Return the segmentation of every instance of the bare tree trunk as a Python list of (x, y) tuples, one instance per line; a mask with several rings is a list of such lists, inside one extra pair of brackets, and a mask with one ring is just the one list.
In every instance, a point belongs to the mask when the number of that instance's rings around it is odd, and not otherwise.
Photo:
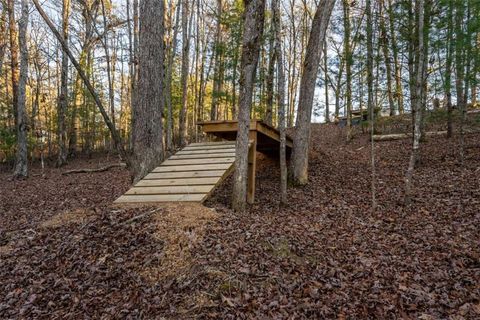
[(351, 67), (353, 62), (350, 41), (351, 28), (350, 23), (350, 0), (343, 0), (344, 22), (344, 51), (346, 71), (346, 106), (347, 128), (347, 142), (352, 139), (352, 74)]
[(390, 116), (395, 115), (395, 108), (394, 95), (392, 83), (392, 70), (390, 56), (389, 48), (390, 46), (390, 42), (388, 38), (387, 29), (385, 23), (385, 19), (383, 15), (383, 0), (380, 0), (379, 5), (379, 15), (380, 35), (380, 39), (382, 43), (382, 49), (384, 57), (384, 60), (386, 68), (387, 88), (387, 93), (389, 105), (389, 112)]
[(17, 107), (19, 74), (18, 47), (18, 38), (15, 17), (14, 0), (7, 0), (7, 6), (9, 21), (9, 30), (10, 52), (10, 57), (12, 88), (12, 100), (14, 119), (14, 123), (17, 127), (17, 114), (18, 116)]
[(455, 45), (456, 49), (455, 52), (456, 84), (457, 106), (459, 111), (461, 115), (460, 120), (460, 161), (463, 165), (464, 156), (463, 151), (463, 128), (464, 116), (466, 104), (464, 92), (465, 64), (465, 51), (465, 38), (462, 23), (463, 23), (465, 6), (463, 1), (461, 2), (456, 2), (455, 19), (455, 30), (456, 36)]
[[(272, 125), (273, 100), (274, 94), (273, 90), (274, 82), (274, 71), (275, 67), (276, 51), (274, 47), (274, 30), (273, 21), (274, 17), (272, 15), (272, 20), (270, 33), (269, 38), (270, 36), (269, 43), (269, 60), (267, 69), (266, 82), (266, 107), (265, 118), (264, 120), (267, 124)], [(272, 7), (274, 4), (272, 1)]]
[(134, 176), (134, 183), (142, 178), (163, 160), (164, 156), (163, 144), (162, 117), (162, 112), (164, 104), (163, 88), (164, 60), (164, 48), (163, 44), (164, 28), (164, 0), (143, 0), (140, 11), (142, 14), (139, 32), (139, 55), (137, 92), (135, 94), (133, 135), (135, 139), (133, 142), (133, 148), (135, 157), (133, 170)]
[(19, 22), (19, 36), (18, 38), (20, 50), (20, 72), (18, 85), (17, 108), (17, 148), (14, 172), (13, 175), (14, 178), (25, 178), (28, 176), (27, 141), (27, 132), (28, 128), (26, 110), (26, 85), (28, 74), (28, 57), (27, 38), (28, 16), (29, 15), (28, 0), (22, 0), (21, 5), (22, 13)]
[(372, 9), (371, 0), (366, 0), (366, 15), (367, 19), (366, 23), (366, 27), (367, 55), (367, 107), (369, 120), (373, 121), (372, 115), (374, 115), (373, 108), (374, 110), (373, 101), (373, 46), (372, 13)]
[[(62, 53), (61, 68), (60, 93), (58, 97), (57, 108), (58, 138), (58, 145), (59, 149), (56, 163), (56, 167), (60, 167), (67, 163), (67, 144), (65, 117), (67, 111), (68, 101), (68, 55), (63, 51)], [(68, 32), (70, 9), (70, 0), (63, 0), (62, 5), (62, 34), (63, 40), (68, 47)]]
[(263, 33), (265, 10), (265, 0), (244, 0), (245, 7), (241, 62), (240, 86), (238, 124), (238, 129), (236, 143), (236, 154), (234, 182), (232, 206), (235, 211), (244, 211), (246, 207), (248, 158), (250, 115), (254, 83), (258, 61), (261, 39)]
[(133, 91), (134, 83), (134, 59), (133, 42), (133, 38), (131, 22), (131, 2), (130, 0), (126, 0), (126, 4), (127, 24), (128, 43), (129, 59), (128, 63), (129, 67), (129, 78), (130, 86), (129, 90), (130, 96), (130, 107), (132, 104), (132, 97), (131, 92)]
[(453, 122), (452, 115), (453, 111), (452, 100), (451, 86), (452, 82), (452, 67), (454, 50), (453, 31), (453, 5), (452, 1), (449, 1), (448, 12), (447, 16), (448, 20), (447, 25), (447, 48), (446, 57), (445, 80), (444, 84), (445, 86), (445, 91), (447, 107), (448, 116), (447, 121), (447, 137), (451, 138), (453, 134)]
[(280, 0), (273, 0), (272, 4), (273, 12), (274, 41), (277, 66), (278, 92), (277, 101), (278, 99), (278, 127), (280, 134), (280, 176), (281, 204), (287, 204), (287, 174), (286, 153), (285, 110), (285, 91), (286, 85), (285, 80), (283, 56), (281, 41), (281, 33), (282, 29), (280, 11)]
[(325, 92), (325, 121), (326, 123), (330, 123), (330, 118), (329, 99), (328, 78), (328, 58), (327, 53), (328, 49), (327, 45), (327, 41), (325, 39), (324, 50), (324, 55), (323, 59), (324, 65), (324, 72)]
[(424, 55), (425, 54), (424, 45), (425, 40), (424, 29), (424, 24), (425, 0), (416, 0), (417, 5), (416, 9), (418, 13), (418, 32), (417, 63), (415, 87), (416, 90), (415, 95), (415, 105), (412, 107), (415, 109), (413, 145), (405, 180), (405, 204), (407, 205), (411, 202), (412, 188), (412, 182), (413, 174), (418, 156), (420, 144), (421, 133), (422, 111), (421, 113), (424, 85), (426, 70)]
[(233, 61), (233, 65), (232, 70), (233, 74), (232, 79), (232, 119), (237, 119), (237, 79), (238, 59), (239, 51), (237, 47), (235, 50)]
[(1, 2), (0, 3), (1, 7), (0, 24), (0, 77), (2, 76), (3, 68), (3, 63), (5, 56), (7, 45), (7, 16), (8, 8), (6, 4), (7, 3)]
[(173, 152), (173, 118), (172, 95), (172, 78), (173, 72), (174, 60), (176, 53), (177, 42), (178, 32), (180, 20), (181, 4), (181, 0), (179, 0), (176, 8), (175, 19), (175, 24), (173, 28), (173, 34), (172, 38), (170, 42), (170, 49), (169, 47), (165, 84), (165, 93), (167, 109), (166, 122), (166, 149), (169, 154)]
[(403, 92), (401, 74), (401, 67), (398, 60), (398, 46), (396, 41), (394, 21), (395, 20), (394, 15), (392, 0), (388, 0), (388, 7), (389, 23), (391, 44), (395, 71), (395, 97), (397, 100), (397, 107), (399, 114), (403, 114), (404, 111)]
[(294, 145), (292, 157), (292, 176), (294, 184), (303, 185), (308, 182), (308, 159), (310, 135), (310, 126), (315, 86), (318, 70), (327, 29), (335, 0), (322, 0), (318, 6), (314, 17), (306, 51), (300, 88), (300, 94), (296, 125), (296, 130), (293, 143)]
[(223, 49), (222, 46), (222, 39), (221, 35), (222, 31), (221, 25), (222, 5), (223, 7), (222, 0), (217, 0), (217, 21), (215, 37), (214, 52), (214, 67), (212, 101), (210, 116), (210, 120), (218, 120), (218, 97), (220, 96), (221, 78), (220, 74), (221, 72), (221, 57)]
[(187, 118), (186, 119), (187, 113), (188, 95), (187, 97), (188, 89), (187, 82), (188, 78), (189, 64), (189, 58), (190, 36), (188, 19), (189, 15), (189, 0), (182, 0), (182, 47), (183, 45), (182, 54), (182, 66), (181, 73), (182, 95), (182, 106), (180, 111), (179, 120), (179, 143), (181, 147), (186, 146), (186, 140), (187, 130), (186, 126)]
[[(111, 64), (111, 57), (108, 46), (108, 34), (107, 29), (108, 29), (106, 13), (104, 0), (100, 1), (102, 11), (103, 23), (103, 39), (102, 43), (104, 48), (105, 53), (106, 67), (107, 79), (108, 85), (109, 99), (110, 113), (111, 121), (115, 127), (115, 110), (114, 83), (114, 79)], [(115, 67), (115, 61), (112, 66)], [(68, 1), (70, 0), (63, 0)]]

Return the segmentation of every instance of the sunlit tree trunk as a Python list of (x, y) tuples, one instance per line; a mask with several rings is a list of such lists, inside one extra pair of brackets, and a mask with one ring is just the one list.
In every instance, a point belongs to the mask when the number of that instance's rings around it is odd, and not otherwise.
[(324, 68), (324, 72), (325, 92), (325, 121), (326, 123), (330, 123), (330, 118), (329, 99), (328, 76), (328, 57), (327, 53), (328, 49), (327, 45), (327, 41), (325, 39), (323, 58)]
[(216, 19), (217, 19), (216, 26), (215, 38), (214, 49), (214, 56), (213, 60), (214, 65), (213, 86), (212, 97), (212, 101), (210, 115), (210, 120), (218, 120), (218, 99), (221, 93), (220, 91), (221, 83), (221, 63), (222, 65), (221, 57), (223, 49), (222, 46), (222, 23), (221, 25), (222, 7), (223, 5), (222, 0), (217, 0), (217, 4)]
[(392, 69), (390, 55), (390, 43), (385, 22), (385, 18), (383, 15), (383, 0), (380, 0), (379, 5), (379, 16), (380, 36), (380, 40), (382, 44), (382, 50), (386, 69), (387, 89), (387, 94), (389, 105), (389, 112), (390, 116), (395, 115), (395, 108), (394, 95), (392, 81)]
[(28, 16), (29, 15), (28, 0), (21, 0), (21, 17), (19, 21), (19, 27), (18, 40), (20, 51), (20, 71), (17, 94), (17, 147), (14, 172), (13, 175), (14, 178), (25, 178), (28, 176), (27, 141), (27, 133), (28, 127), (26, 109), (26, 85), (28, 74), (28, 57), (27, 38)]
[(411, 154), (405, 180), (405, 204), (409, 204), (411, 200), (412, 190), (412, 180), (415, 167), (419, 154), (421, 131), (422, 113), (421, 111), (425, 77), (426, 73), (426, 68), (424, 56), (425, 52), (425, 33), (424, 26), (425, 0), (416, 0), (416, 9), (418, 13), (418, 45), (416, 51), (417, 57), (415, 83), (415, 104), (412, 106), (416, 112), (415, 113), (413, 126), (414, 128), (413, 142)]
[(460, 157), (460, 161), (463, 165), (464, 156), (463, 151), (463, 129), (464, 115), (466, 107), (464, 82), (465, 80), (465, 37), (463, 29), (463, 20), (465, 16), (465, 5), (463, 1), (457, 1), (455, 9), (455, 24), (454, 28), (456, 37), (455, 42), (455, 60), (456, 82), (456, 86), (457, 106), (461, 115), (460, 120)]
[(343, 0), (344, 36), (344, 50), (346, 73), (346, 106), (347, 128), (347, 141), (350, 141), (352, 138), (352, 74), (351, 67), (353, 62), (351, 49), (350, 36), (351, 31), (350, 22), (350, 0)]
[(372, 116), (374, 113), (373, 107), (374, 109), (373, 102), (373, 46), (372, 13), (372, 9), (371, 0), (366, 0), (366, 32), (367, 50), (367, 54), (366, 61), (367, 67), (366, 73), (367, 71), (367, 106), (369, 121), (374, 121)]
[[(174, 63), (174, 59), (176, 54), (178, 31), (180, 23), (181, 4), (181, 0), (179, 0), (177, 5), (175, 9), (175, 24), (172, 31), (173, 33), (169, 43), (167, 64), (166, 65), (165, 90), (166, 104), (166, 149), (169, 154), (173, 152), (173, 118), (172, 95), (172, 84)], [(170, 23), (172, 23), (171, 18), (170, 19)]]
[(278, 128), (280, 135), (280, 192), (281, 196), (280, 199), (282, 204), (287, 204), (287, 174), (286, 153), (285, 110), (285, 91), (286, 87), (284, 69), (284, 65), (282, 48), (281, 35), (282, 28), (281, 24), (280, 5), (280, 0), (272, 0), (273, 16), (272, 21), (274, 33), (274, 41), (277, 66), (278, 92), (277, 98), (278, 102)]
[(142, 178), (163, 160), (164, 156), (163, 144), (162, 113), (164, 102), (163, 90), (164, 58), (164, 48), (163, 44), (164, 30), (164, 0), (142, 0), (140, 9), (141, 15), (139, 34), (139, 39), (138, 82), (136, 87), (134, 113), (135, 112), (133, 130), (135, 139), (133, 143), (133, 148), (135, 159), (133, 170), (135, 182)]
[(16, 26), (15, 15), (14, 0), (7, 0), (7, 6), (9, 22), (9, 31), (10, 53), (11, 81), (12, 83), (12, 100), (14, 119), (14, 123), (17, 127), (17, 114), (18, 116), (17, 107), (19, 74), (18, 41), (17, 27)]
[[(57, 115), (58, 145), (59, 149), (56, 164), (57, 167), (63, 166), (67, 161), (67, 144), (65, 116), (66, 116), (68, 103), (68, 56), (64, 51), (62, 52), (61, 67), (60, 92), (57, 103)], [(63, 40), (68, 46), (68, 34), (70, 10), (70, 0), (62, 0), (62, 34)]]
[(292, 158), (292, 176), (294, 184), (303, 185), (308, 182), (308, 157), (310, 137), (311, 113), (312, 115), (313, 100), (318, 70), (327, 29), (335, 0), (322, 0), (318, 6), (313, 20), (302, 70), (302, 76), (300, 86), (299, 104), (296, 123), (296, 129), (293, 144), (294, 144)]
[(5, 56), (7, 45), (7, 14), (8, 10), (6, 6), (6, 3), (2, 2), (0, 2), (1, 13), (0, 14), (0, 77), (2, 76), (3, 68), (3, 64)]
[[(108, 93), (110, 112), (110, 117), (113, 124), (116, 125), (115, 114), (115, 104), (114, 81), (115, 55), (110, 53), (108, 39), (109, 41), (108, 34), (107, 14), (105, 6), (105, 0), (100, 1), (101, 6), (103, 22), (103, 40), (102, 42), (104, 49), (105, 54), (106, 70), (108, 86)], [(115, 54), (115, 48), (113, 45), (113, 51)], [(70, 0), (63, 0), (68, 1)]]
[(453, 33), (453, 2), (449, 1), (448, 5), (448, 9), (447, 18), (448, 19), (447, 26), (447, 45), (446, 60), (444, 88), (446, 97), (447, 109), (448, 114), (447, 123), (447, 137), (451, 138), (453, 134), (453, 125), (452, 112), (453, 114), (452, 97), (451, 89), (452, 83), (452, 67), (454, 50)]
[(189, 59), (190, 37), (188, 25), (189, 9), (189, 0), (183, 0), (182, 3), (182, 61), (181, 74), (182, 96), (182, 104), (179, 117), (179, 143), (182, 148), (186, 143), (187, 127), (186, 129), (187, 123), (188, 85), (187, 86), (189, 67)]
[(245, 8), (242, 46), (239, 101), (238, 128), (236, 143), (236, 155), (233, 192), (232, 206), (235, 211), (244, 211), (246, 208), (248, 160), (250, 116), (250, 110), (252, 102), (253, 90), (260, 49), (261, 39), (263, 33), (265, 10), (265, 0), (244, 0)]
[[(266, 85), (266, 104), (265, 115), (264, 120), (267, 124), (272, 125), (272, 119), (274, 96), (273, 88), (274, 84), (274, 75), (276, 55), (276, 51), (274, 47), (274, 37), (275, 37), (274, 33), (273, 20), (274, 18), (272, 14), (271, 30), (269, 35), (269, 50), (268, 57), (269, 55), (265, 87)], [(272, 6), (275, 4), (272, 2)]]
[(392, 0), (388, 0), (388, 5), (389, 27), (393, 60), (395, 72), (395, 97), (397, 101), (397, 109), (399, 114), (403, 114), (404, 110), (403, 91), (401, 67), (398, 56), (399, 54), (398, 46), (396, 38), (395, 27), (394, 23), (395, 19), (393, 6), (392, 4)]

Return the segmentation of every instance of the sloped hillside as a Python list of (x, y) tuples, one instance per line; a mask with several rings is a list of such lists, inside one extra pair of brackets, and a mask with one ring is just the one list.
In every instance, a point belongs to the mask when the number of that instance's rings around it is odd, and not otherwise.
[[(19, 182), (9, 182), (5, 173), (1, 176), (0, 309), (0, 318), (76, 318), (80, 317), (107, 318), (217, 318), (226, 319), (249, 318), (421, 318), (425, 319), (454, 318), (474, 319), (480, 316), (480, 134), (468, 134), (465, 138), (465, 163), (463, 168), (458, 161), (459, 139), (430, 138), (422, 145), (421, 160), (415, 173), (413, 203), (409, 208), (402, 205), (403, 179), (410, 150), (410, 141), (404, 140), (376, 143), (376, 208), (372, 211), (370, 148), (368, 137), (360, 134), (349, 144), (345, 144), (343, 131), (335, 126), (314, 125), (310, 158), (310, 183), (302, 188), (289, 188), (289, 205), (279, 208), (278, 193), (279, 170), (276, 161), (267, 158), (261, 159), (258, 174), (256, 202), (246, 213), (238, 214), (230, 211), (231, 181), (227, 180), (206, 204), (208, 208), (184, 206), (113, 208), (108, 204), (128, 187), (128, 177), (123, 168), (104, 173), (63, 176), (52, 170), (45, 179), (39, 176), (32, 177), (38, 188), (26, 188)], [(61, 186), (61, 197), (49, 197), (56, 186)], [(68, 199), (79, 193), (84, 201), (71, 203)], [(14, 192), (22, 189), (25, 197), (15, 197)], [(94, 182), (79, 189), (78, 183)]]

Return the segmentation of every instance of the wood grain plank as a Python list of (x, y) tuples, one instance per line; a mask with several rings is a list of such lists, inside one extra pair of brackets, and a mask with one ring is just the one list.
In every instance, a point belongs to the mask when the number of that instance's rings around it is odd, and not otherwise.
[(192, 159), (169, 159), (165, 161), (160, 165), (162, 166), (171, 166), (188, 165), (209, 164), (220, 164), (231, 163), (235, 161), (235, 157), (225, 157), (223, 158)]
[(235, 153), (211, 153), (209, 154), (187, 154), (173, 155), (168, 159), (170, 160), (179, 159), (177, 160), (190, 159), (203, 159), (218, 158), (231, 157), (235, 157)]
[(132, 188), (125, 193), (127, 195), (139, 195), (160, 194), (196, 194), (200, 193), (203, 194), (211, 192), (209, 191), (216, 185), (201, 185), (199, 186), (156, 186), (138, 187), (136, 186)]
[(220, 177), (208, 177), (204, 178), (186, 178), (168, 179), (146, 180), (145, 179), (138, 182), (135, 186), (136, 187), (159, 186), (181, 186), (204, 185), (213, 185), (220, 181)]
[(235, 148), (230, 148), (226, 149), (222, 149), (202, 150), (189, 150), (185, 151), (185, 150), (178, 151), (175, 155), (183, 155), (188, 154), (186, 155), (197, 154), (203, 154), (222, 153), (235, 153)]
[(115, 200), (115, 203), (145, 203), (166, 202), (199, 202), (203, 201), (207, 194), (172, 194), (170, 195), (124, 195)]
[(221, 164), (210, 164), (194, 165), (190, 165), (168, 166), (160, 166), (154, 169), (152, 172), (177, 172), (198, 171), (221, 170), (225, 170), (232, 166), (234, 164), (232, 163), (223, 163)]
[(219, 145), (231, 145), (235, 146), (236, 142), (234, 141), (217, 141), (213, 142), (207, 142), (191, 143), (187, 146), (202, 146)]
[(172, 172), (152, 173), (148, 174), (143, 180), (156, 179), (173, 179), (180, 178), (213, 177), (220, 177), (224, 174), (225, 170), (213, 170), (209, 171), (199, 171), (177, 172)]
[(223, 149), (230, 149), (234, 146), (232, 145), (211, 145), (209, 146), (188, 146), (182, 149), (183, 150), (187, 151), (190, 150), (204, 150)]

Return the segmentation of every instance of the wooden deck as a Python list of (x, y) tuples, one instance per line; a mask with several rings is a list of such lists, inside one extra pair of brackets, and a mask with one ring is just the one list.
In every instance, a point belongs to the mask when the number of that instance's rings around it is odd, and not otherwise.
[[(256, 150), (265, 153), (275, 152), (279, 150), (280, 139), (280, 135), (278, 130), (260, 120), (251, 120), (249, 128), (250, 134), (250, 139), (256, 141)], [(234, 120), (226, 120), (222, 121), (217, 121), (199, 122), (198, 125), (200, 125), (205, 133), (213, 135), (221, 139), (235, 141), (238, 128), (238, 122)], [(286, 142), (287, 152), (290, 152), (293, 145), (293, 141), (291, 137), (287, 135)], [(274, 154), (278, 156), (278, 153)]]
[[(256, 166), (256, 155), (258, 151), (271, 156), (278, 157), (280, 146), (280, 134), (278, 130), (260, 120), (251, 120), (249, 127), (249, 135), (250, 143), (248, 159), (248, 176), (247, 199), (248, 203), (253, 203), (255, 198)], [(234, 120), (224, 120), (222, 121), (211, 121), (198, 123), (202, 128), (205, 133), (215, 136), (218, 138), (226, 140), (235, 141), (236, 139), (238, 128), (238, 122)], [(288, 135), (286, 138), (286, 148), (287, 156), (290, 155), (293, 145), (293, 140)]]
[(146, 176), (123, 195), (116, 200), (115, 203), (139, 203), (162, 202), (202, 202), (212, 193), (216, 186), (222, 182), (224, 178), (228, 176), (233, 168), (235, 157), (235, 142), (222, 142), (194, 143), (187, 146), (165, 161)]

